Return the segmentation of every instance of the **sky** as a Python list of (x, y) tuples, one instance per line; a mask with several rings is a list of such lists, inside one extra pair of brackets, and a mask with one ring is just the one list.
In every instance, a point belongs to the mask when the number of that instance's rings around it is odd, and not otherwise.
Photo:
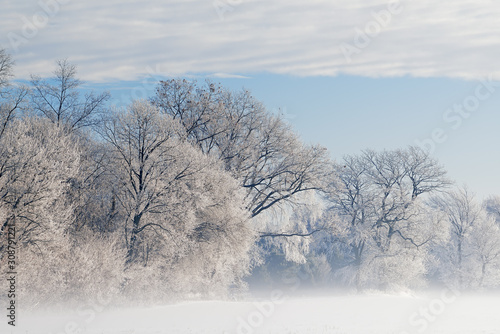
[(50, 75), (56, 59), (66, 58), (77, 65), (80, 77), (85, 80), (87, 89), (110, 90), (115, 104), (124, 104), (132, 99), (152, 96), (156, 81), (171, 77), (188, 77), (202, 81), (209, 78), (233, 89), (247, 88), (273, 112), (280, 112), (306, 142), (320, 144), (328, 148), (332, 158), (339, 160), (346, 154), (356, 154), (365, 148), (388, 149), (416, 145), (427, 147), (459, 184), (466, 184), (481, 197), (500, 193), (500, 157), (498, 145), (500, 141), (500, 67), (498, 63), (500, 56), (500, 4), (492, 0), (390, 1), (368, 0), (273, 0), (148, 0), (144, 1), (0, 0), (0, 47), (6, 49), (16, 60), (16, 79), (27, 79), (30, 74)]

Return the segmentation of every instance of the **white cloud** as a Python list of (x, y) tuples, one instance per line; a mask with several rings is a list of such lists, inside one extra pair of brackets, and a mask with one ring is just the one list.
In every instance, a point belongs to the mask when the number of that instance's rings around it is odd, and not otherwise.
[(208, 77), (221, 78), (230, 78), (247, 79), (251, 77), (235, 74), (222, 73), (218, 72), (220, 73), (215, 73), (208, 75)]
[[(500, 45), (497, 41), (500, 28), (500, 4), (490, 0), (401, 1), (401, 13), (391, 16), (388, 24), (375, 23), (373, 13), (387, 9), (388, 2), (377, 0), (316, 0), (312, 1), (286, 0), (177, 0), (119, 1), (31, 0), (8, 2), (2, 0), (0, 18), (0, 43), (13, 54), (17, 61), (17, 77), (27, 77), (29, 73), (48, 74), (55, 59), (66, 58), (79, 65), (80, 73), (84, 79), (93, 81), (134, 80), (148, 73), (148, 68), (161, 68), (164, 72), (155, 74), (178, 75), (189, 73), (213, 73), (223, 77), (266, 72), (306, 76), (349, 74), (369, 76), (442, 76), (472, 79), (486, 76), (491, 73), (500, 76), (500, 69), (496, 65), (500, 55)], [(364, 48), (354, 42), (358, 32), (377, 28), (378, 24), (381, 29)], [(35, 19), (42, 20), (44, 11), (39, 3), (48, 4), (50, 18), (43, 28)], [(350, 45), (357, 48), (348, 61), (341, 50), (341, 45)], [(26, 21), (34, 24), (37, 31), (28, 30)], [(17, 52), (12, 47), (12, 38), (19, 43)]]

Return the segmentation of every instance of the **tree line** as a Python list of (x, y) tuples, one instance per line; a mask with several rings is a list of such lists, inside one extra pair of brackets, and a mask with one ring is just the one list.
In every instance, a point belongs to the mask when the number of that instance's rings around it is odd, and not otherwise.
[(500, 282), (500, 200), (495, 196), (480, 204), (467, 188), (454, 186), (439, 163), (418, 147), (386, 151), (365, 151), (334, 162), (322, 146), (306, 144), (280, 116), (272, 113), (247, 90), (233, 91), (209, 81), (204, 83), (183, 79), (160, 81), (150, 100), (134, 100), (125, 109), (109, 106), (110, 93), (83, 92), (76, 66), (65, 60), (57, 61), (52, 78), (42, 78), (33, 74), (26, 86), (12, 82), (14, 61), (3, 49), (0, 53), (0, 265), (6, 269), (6, 225), (16, 225), (19, 258), (19, 292), (26, 304), (34, 306), (60, 302), (84, 302), (106, 293), (121, 301), (156, 302), (188, 297), (222, 297), (245, 291), (248, 276), (260, 271), (274, 271), (272, 258), (281, 260), (287, 270), (306, 270), (312, 281), (358, 289), (373, 288), (383, 289), (419, 287), (433, 280), (464, 289), (497, 287)]

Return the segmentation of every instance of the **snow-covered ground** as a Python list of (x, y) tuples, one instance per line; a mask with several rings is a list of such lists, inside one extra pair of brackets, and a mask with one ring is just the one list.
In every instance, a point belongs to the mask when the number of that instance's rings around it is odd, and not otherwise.
[(448, 289), (423, 296), (370, 294), (349, 296), (300, 297), (288, 298), (278, 291), (270, 294), (268, 298), (255, 301), (237, 302), (224, 301), (190, 302), (151, 308), (135, 308), (117, 309), (103, 308), (97, 305), (89, 306), (78, 311), (68, 311), (58, 314), (49, 313), (25, 314), (19, 310), (16, 329), (6, 325), (5, 319), (0, 326), (0, 333), (46, 334), (76, 333), (115, 334), (151, 334), (170, 333), (193, 334), (197, 333), (212, 334), (248, 334), (252, 333), (281, 334), (307, 334), (340, 333), (346, 334), (395, 333), (435, 333), (458, 334), (462, 333), (487, 334), (500, 333), (500, 296), (495, 294), (473, 295), (456, 294)]

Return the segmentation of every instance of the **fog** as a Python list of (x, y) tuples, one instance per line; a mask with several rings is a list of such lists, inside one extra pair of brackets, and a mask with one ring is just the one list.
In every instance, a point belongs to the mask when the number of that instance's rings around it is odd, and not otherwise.
[(153, 307), (117, 307), (109, 305), (90, 304), (78, 310), (38, 311), (33, 313), (21, 312), (19, 316), (21, 325), (13, 330), (2, 324), (1, 333), (89, 333), (102, 334), (135, 333), (139, 334), (170, 333), (188, 334), (193, 333), (219, 334), (226, 333), (244, 334), (255, 333), (297, 334), (330, 333), (356, 334), (373, 333), (396, 333), (400, 334), (417, 333), (498, 333), (500, 322), (498, 315), (498, 293), (461, 293), (447, 289), (415, 293), (388, 294), (377, 292), (368, 292), (361, 294), (331, 293), (297, 296), (291, 296), (282, 290), (273, 290), (267, 298), (247, 298), (243, 301), (193, 301)]

